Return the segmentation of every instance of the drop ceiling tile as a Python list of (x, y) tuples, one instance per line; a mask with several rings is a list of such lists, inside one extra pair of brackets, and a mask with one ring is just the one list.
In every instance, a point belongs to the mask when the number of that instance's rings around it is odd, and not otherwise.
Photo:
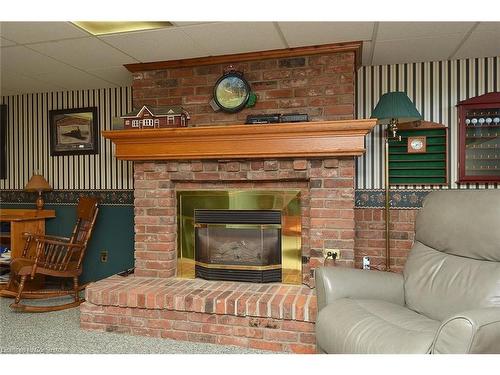
[(15, 45), (16, 43), (0, 37), (0, 47), (11, 46)]
[(47, 73), (34, 76), (34, 78), (60, 86), (66, 89), (88, 89), (97, 88), (116, 87), (117, 85), (94, 76), (90, 74), (71, 67), (67, 66), (55, 73)]
[[(6, 74), (2, 74), (1, 81), (2, 95), (11, 95), (23, 93), (30, 93), (45, 92), (61, 90), (62, 87), (54, 84), (46, 82), (30, 77), (10, 72)], [(4, 93), (4, 89), (8, 92), (9, 94)]]
[(455, 58), (488, 57), (500, 56), (500, 32), (480, 32), (474, 31), (469, 37), (461, 46), (457, 53), (451, 58)]
[(441, 60), (446, 60), (457, 47), (463, 38), (462, 34), (451, 35), (431, 38), (410, 39), (376, 42), (374, 51), (374, 55), (372, 65), (393, 64), (412, 62), (432, 61)]
[(2, 22), (0, 26), (0, 35), (19, 44), (34, 43), (45, 41), (49, 41), (72, 38), (84, 37), (90, 35), (68, 22)]
[(215, 21), (170, 21), (176, 26), (180, 26), (178, 27), (185, 26), (189, 26), (194, 25), (211, 23), (215, 23)]
[(500, 22), (480, 22), (478, 26), (474, 31), (473, 33), (480, 32), (486, 32), (497, 33), (498, 38), (497, 41), (500, 41)]
[(132, 56), (141, 62), (145, 62), (171, 60), (207, 56), (206, 51), (201, 49), (196, 43), (178, 28), (174, 27), (172, 28), (160, 29), (156, 30), (101, 36), (100, 38), (111, 45)]
[(120, 86), (128, 86), (132, 84), (132, 75), (127, 69), (122, 66), (114, 66), (95, 70), (89, 70), (88, 72), (105, 80), (113, 83)]
[(207, 55), (220, 55), (259, 51), (285, 48), (286, 46), (281, 39), (277, 30), (272, 22), (225, 22), (221, 23), (216, 23), (191, 26), (182, 28), (182, 31), (194, 40), (199, 45), (208, 52)]
[(60, 69), (65, 67), (66, 65), (30, 49), (24, 46), (12, 46), (12, 47), (1, 48), (0, 60), (1, 72), (10, 71), (26, 75), (30, 75), (53, 72), (56, 72)]
[(100, 40), (94, 37), (86, 38), (34, 44), (30, 45), (29, 48), (33, 49), (43, 54), (63, 62), (81, 69), (97, 69), (106, 67), (138, 62), (138, 61), (112, 47)]
[(372, 36), (374, 22), (279, 22), (279, 26), (282, 31), (284, 36), (290, 47), (294, 47), (312, 45), (333, 43), (355, 41), (370, 40)]
[(467, 33), (474, 24), (474, 22), (380, 22), (379, 24), (376, 41), (382, 41), (406, 39), (413, 39), (431, 37), (435, 37), (452, 34)]

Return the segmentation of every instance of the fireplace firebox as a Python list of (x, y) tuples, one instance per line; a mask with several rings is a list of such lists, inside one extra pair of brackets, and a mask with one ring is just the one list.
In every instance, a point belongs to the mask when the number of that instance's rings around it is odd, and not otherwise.
[(194, 214), (195, 224), (195, 277), (211, 280), (222, 280), (256, 282), (260, 283), (269, 282), (281, 282), (281, 212), (277, 210), (211, 210), (197, 209)]
[(215, 280), (240, 280), (262, 282), (271, 281), (297, 285), (302, 282), (301, 215), (300, 190), (296, 189), (269, 190), (239, 189), (215, 190), (177, 190), (177, 220), (178, 230), (177, 234), (178, 258), (177, 276), (184, 278), (201, 278)]

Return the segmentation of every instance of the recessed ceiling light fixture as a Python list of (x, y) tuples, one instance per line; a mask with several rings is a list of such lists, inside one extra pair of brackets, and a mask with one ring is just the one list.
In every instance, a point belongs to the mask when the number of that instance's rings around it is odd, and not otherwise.
[(101, 22), (93, 21), (76, 21), (72, 23), (90, 33), (94, 35), (101, 35), (139, 31), (158, 29), (173, 26), (171, 22), (165, 21), (99, 21)]

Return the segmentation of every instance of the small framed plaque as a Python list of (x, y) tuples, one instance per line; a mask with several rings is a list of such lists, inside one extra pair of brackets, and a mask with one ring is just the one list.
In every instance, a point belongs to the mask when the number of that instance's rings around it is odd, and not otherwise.
[(426, 151), (426, 136), (410, 136), (412, 137), (408, 137), (407, 146), (407, 152), (410, 153), (425, 153)]

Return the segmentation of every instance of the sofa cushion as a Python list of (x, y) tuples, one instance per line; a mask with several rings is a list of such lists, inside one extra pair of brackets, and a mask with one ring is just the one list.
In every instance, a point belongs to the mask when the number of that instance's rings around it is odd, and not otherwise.
[(405, 303), (411, 309), (432, 319), (443, 321), (453, 315), (466, 310), (500, 306), (500, 262), (481, 261), (473, 259), (451, 255), (436, 250), (416, 241), (408, 257), (403, 274), (404, 274)]
[(402, 306), (383, 301), (362, 299), (350, 299), (344, 298), (333, 301), (319, 312), (316, 324), (316, 331), (317, 343), (320, 349), (329, 353), (429, 353), (433, 340), (441, 322), (432, 320)]

